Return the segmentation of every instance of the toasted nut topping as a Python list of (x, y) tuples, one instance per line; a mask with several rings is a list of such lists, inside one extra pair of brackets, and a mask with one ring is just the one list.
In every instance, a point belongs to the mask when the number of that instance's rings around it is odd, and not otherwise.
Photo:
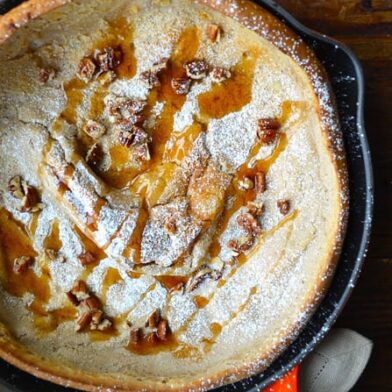
[(93, 254), (89, 252), (85, 252), (78, 256), (78, 258), (79, 260), (82, 265), (85, 266), (89, 265), (95, 262), (96, 260)]
[(187, 76), (192, 79), (198, 80), (202, 79), (207, 76), (208, 70), (209, 72), (209, 67), (208, 63), (204, 60), (192, 60), (194, 61), (187, 62), (184, 66)]
[(252, 235), (253, 236), (260, 233), (261, 229), (257, 220), (254, 216), (247, 212), (241, 214), (237, 216), (237, 221), (236, 219), (238, 226), (247, 232), (247, 233)]
[(104, 319), (101, 323), (98, 324), (97, 329), (99, 331), (104, 332), (110, 330), (112, 326), (112, 322), (108, 319)]
[(222, 30), (218, 25), (214, 24), (210, 24), (207, 28), (207, 31), (206, 31), (208, 39), (213, 43), (218, 42), (220, 41), (221, 37)]
[(91, 321), (92, 317), (92, 315), (90, 311), (88, 311), (81, 314), (76, 321), (76, 325), (75, 330), (77, 332), (81, 332), (87, 328)]
[(56, 73), (54, 69), (48, 68), (42, 68), (39, 73), (39, 79), (40, 83), (45, 84), (50, 81), (54, 78)]
[(143, 110), (147, 102), (144, 101), (126, 98), (127, 97), (118, 97), (112, 94), (110, 94), (105, 97), (104, 101), (108, 111), (109, 119), (113, 123), (117, 123), (123, 119), (129, 119), (136, 114), (140, 114)]
[(91, 328), (93, 329), (97, 329), (98, 326), (101, 322), (103, 318), (104, 313), (103, 312), (103, 311), (97, 309), (92, 312), (91, 313), (92, 317), (91, 324), (92, 324)]
[(88, 120), (86, 124), (83, 127), (83, 131), (89, 136), (94, 139), (98, 139), (102, 137), (106, 132), (106, 129), (104, 125), (93, 120)]
[(136, 345), (138, 345), (142, 339), (143, 337), (143, 332), (141, 328), (139, 328), (131, 330), (130, 335), (129, 344)]
[(107, 71), (100, 75), (98, 78), (99, 83), (103, 86), (107, 86), (115, 80), (117, 76), (115, 72), (113, 71)]
[(246, 207), (247, 207), (248, 212), (255, 217), (261, 216), (263, 212), (263, 203), (261, 202), (257, 202), (251, 201), (249, 202), (248, 202)]
[(254, 181), (255, 183), (255, 189), (257, 193), (264, 193), (266, 190), (266, 178), (265, 173), (261, 172), (257, 172), (259, 173), (256, 173)]
[(83, 81), (86, 83), (90, 82), (93, 78), (96, 70), (96, 66), (92, 60), (91, 59), (86, 57), (81, 60), (79, 64), (77, 72), (77, 76)]
[(254, 183), (250, 178), (246, 177), (245, 178), (239, 181), (238, 184), (239, 188), (242, 190), (249, 190), (254, 188)]
[(208, 265), (203, 265), (191, 278), (188, 282), (188, 284), (186, 290), (188, 292), (190, 292), (194, 290), (203, 282), (207, 279), (213, 279), (217, 280), (221, 278), (222, 274), (221, 275), (221, 271), (211, 269)]
[(71, 294), (74, 295), (79, 302), (86, 299), (90, 297), (89, 292), (87, 286), (85, 282), (81, 280), (78, 280), (70, 291)]
[(88, 151), (86, 157), (86, 162), (90, 167), (95, 168), (100, 164), (103, 158), (103, 151), (101, 145), (98, 143), (94, 143)]
[(52, 249), (45, 249), (45, 253), (47, 257), (51, 260), (57, 260), (62, 263), (66, 262), (66, 259), (64, 255), (60, 254), (61, 253)]
[(70, 301), (74, 306), (78, 306), (79, 305), (79, 301), (75, 295), (70, 291), (66, 293), (67, 296)]
[(151, 70), (149, 70), (142, 72), (140, 75), (141, 80), (145, 83), (148, 88), (151, 89), (160, 85), (160, 81), (157, 73)]
[(151, 138), (150, 138), (149, 134), (140, 127), (135, 125), (132, 130), (133, 134), (133, 145), (142, 145), (151, 142)]
[(24, 196), (21, 203), (20, 211), (25, 212), (36, 212), (43, 209), (44, 205), (43, 204), (39, 202), (39, 196), (37, 190), (31, 186), (24, 182), (22, 182), (23, 192), (24, 192)]
[(149, 333), (147, 338), (148, 342), (149, 342), (154, 345), (158, 343), (159, 339), (156, 332), (154, 331), (153, 331)]
[(128, 118), (117, 121), (116, 125), (122, 130), (127, 130), (131, 131), (133, 128), (133, 126), (142, 123), (144, 120), (144, 115), (142, 114), (133, 114)]
[(172, 218), (172, 217), (168, 219), (164, 226), (165, 231), (170, 235), (172, 235), (176, 233), (177, 231), (177, 227), (174, 218)]
[(177, 95), (184, 95), (188, 93), (190, 89), (191, 84), (191, 80), (187, 78), (174, 78), (171, 83), (172, 87), (174, 91)]
[(241, 238), (237, 240), (233, 240), (233, 239), (228, 241), (227, 246), (229, 249), (233, 251), (235, 257), (242, 253), (248, 250), (253, 246), (254, 240), (253, 236), (249, 235), (246, 236)]
[(113, 70), (121, 63), (123, 55), (120, 48), (113, 49), (112, 47), (106, 47), (101, 51), (95, 51), (94, 57), (96, 61), (99, 68), (99, 74), (109, 71)]
[(257, 136), (260, 141), (265, 144), (271, 144), (276, 140), (280, 126), (278, 120), (274, 119), (260, 119), (258, 122)]
[(277, 205), (281, 214), (286, 215), (289, 213), (290, 209), (290, 201), (286, 200), (279, 200), (277, 203)]
[(161, 318), (159, 309), (157, 309), (153, 311), (148, 318), (146, 325), (147, 326), (152, 329), (156, 328)]
[(157, 329), (157, 335), (160, 340), (165, 341), (167, 338), (169, 333), (169, 329), (167, 320), (162, 319), (161, 321), (160, 319)]
[(22, 181), (20, 176), (13, 176), (8, 182), (8, 190), (11, 194), (14, 197), (18, 199), (23, 199), (24, 195), (24, 192), (22, 186)]
[(230, 78), (231, 77), (231, 73), (229, 70), (219, 67), (214, 67), (210, 73), (211, 78), (212, 82), (216, 83), (220, 83)]
[(91, 310), (96, 310), (100, 309), (101, 305), (101, 304), (98, 298), (94, 296), (91, 296), (86, 299), (82, 301), (82, 305), (86, 307)]
[(134, 151), (135, 155), (135, 157), (139, 160), (144, 161), (148, 161), (152, 158), (151, 157), (148, 144), (144, 144), (137, 146)]
[(34, 258), (30, 256), (22, 256), (15, 259), (13, 265), (13, 272), (18, 275), (22, 274), (27, 271), (28, 268), (33, 264), (34, 260)]
[(132, 131), (120, 131), (119, 134), (118, 138), (119, 144), (125, 147), (129, 148), (132, 146), (133, 140), (133, 135)]

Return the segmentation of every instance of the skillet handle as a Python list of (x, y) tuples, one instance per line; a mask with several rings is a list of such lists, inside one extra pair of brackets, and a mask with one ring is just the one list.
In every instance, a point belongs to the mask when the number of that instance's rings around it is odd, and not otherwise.
[(299, 366), (296, 366), (283, 377), (279, 380), (270, 386), (259, 392), (298, 392), (298, 374)]

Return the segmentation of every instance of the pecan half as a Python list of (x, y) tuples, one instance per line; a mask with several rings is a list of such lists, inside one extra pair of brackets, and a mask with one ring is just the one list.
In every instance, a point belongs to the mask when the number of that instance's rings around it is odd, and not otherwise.
[(265, 118), (267, 119), (262, 119), (258, 120), (258, 123), (257, 136), (260, 141), (261, 142), (265, 144), (271, 144), (276, 140), (280, 126), (279, 122), (277, 119), (269, 118)]
[(231, 76), (231, 72), (228, 70), (221, 67), (214, 67), (210, 73), (210, 75), (212, 82), (216, 83), (220, 83), (230, 78)]
[(206, 31), (208, 39), (213, 43), (218, 42), (219, 42), (221, 38), (222, 31), (221, 27), (215, 24), (211, 24), (207, 26), (207, 29)]
[(90, 148), (87, 153), (85, 158), (86, 162), (90, 167), (95, 168), (100, 164), (103, 158), (103, 151), (101, 145), (98, 143), (94, 143)]
[(172, 88), (177, 95), (184, 95), (188, 93), (190, 89), (191, 85), (191, 80), (188, 78), (173, 78), (171, 82)]
[(33, 264), (34, 260), (34, 258), (30, 256), (22, 256), (15, 259), (13, 265), (13, 272), (18, 275), (20, 275), (26, 272), (29, 267)]
[(96, 65), (90, 58), (86, 57), (80, 61), (77, 72), (77, 77), (86, 83), (90, 82), (93, 78), (96, 71)]
[(281, 214), (286, 215), (289, 213), (291, 205), (289, 200), (278, 200), (277, 202), (277, 206)]
[(187, 62), (184, 66), (184, 68), (188, 77), (195, 80), (199, 80), (202, 79), (207, 76), (208, 70), (209, 72), (209, 67), (208, 63), (204, 60), (192, 60), (194, 61)]
[(83, 131), (89, 136), (94, 139), (98, 139), (100, 138), (106, 133), (106, 129), (104, 125), (96, 121), (92, 120), (88, 120), (84, 126), (83, 127)]

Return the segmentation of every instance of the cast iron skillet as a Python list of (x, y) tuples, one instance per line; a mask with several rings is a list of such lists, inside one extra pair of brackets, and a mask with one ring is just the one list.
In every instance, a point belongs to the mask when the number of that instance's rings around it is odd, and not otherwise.
[[(340, 43), (305, 27), (272, 0), (259, 0), (255, 1), (267, 9), (298, 33), (314, 51), (326, 69), (336, 97), (341, 125), (343, 131), (349, 171), (350, 205), (348, 227), (341, 257), (331, 286), (323, 302), (297, 339), (264, 373), (236, 383), (216, 389), (217, 392), (256, 392), (281, 376), (305, 357), (328, 332), (346, 303), (358, 278), (368, 245), (373, 212), (373, 177), (370, 153), (364, 127), (363, 113), (364, 97), (364, 82), (361, 67), (355, 55), (346, 47)], [(11, 392), (71, 392), (71, 390), (38, 379), (0, 360), (0, 384)], [(23, 1), (21, 0), (0, 0), (0, 15)]]

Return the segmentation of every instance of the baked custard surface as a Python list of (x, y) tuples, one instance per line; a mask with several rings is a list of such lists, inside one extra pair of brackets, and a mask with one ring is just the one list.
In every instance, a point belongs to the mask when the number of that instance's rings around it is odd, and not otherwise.
[[(265, 369), (297, 335), (316, 308), (332, 276), (344, 231), (347, 198), (343, 146), (332, 98), (322, 69), (303, 42), (264, 10), (247, 1), (74, 1), (46, 13), (66, 1), (31, 1), (0, 20), (0, 32), (5, 40), (0, 49), (0, 241), (1, 245), (0, 356), (42, 378), (88, 390), (116, 386), (116, 390), (143, 389), (203, 390), (231, 382)], [(40, 16), (8, 37), (18, 25), (27, 22), (26, 15)]]

